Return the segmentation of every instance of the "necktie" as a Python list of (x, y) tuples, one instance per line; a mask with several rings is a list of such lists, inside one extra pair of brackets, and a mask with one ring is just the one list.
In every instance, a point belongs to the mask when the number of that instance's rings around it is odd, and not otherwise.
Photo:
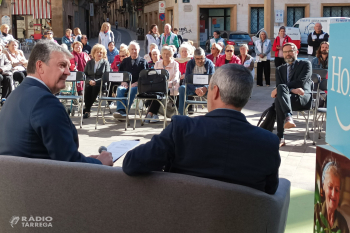
[(132, 67), (135, 63), (135, 59), (132, 59)]
[(289, 65), (288, 68), (288, 72), (287, 83), (289, 83), (291, 79), (292, 69), (292, 65)]

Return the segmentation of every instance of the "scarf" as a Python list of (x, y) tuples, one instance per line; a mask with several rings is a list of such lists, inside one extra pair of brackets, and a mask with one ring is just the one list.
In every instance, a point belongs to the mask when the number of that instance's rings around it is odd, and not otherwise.
[(74, 53), (72, 53), (74, 57), (75, 63), (78, 71), (80, 71), (84, 72), (84, 69), (86, 65), (87, 61), (85, 58), (84, 53), (82, 52), (79, 54), (74, 51), (72, 52)]
[(175, 58), (175, 62), (176, 61), (179, 63), (184, 63), (189, 61), (193, 58), (189, 57), (185, 57), (187, 58)]
[(7, 37), (8, 34), (3, 32), (2, 31), (3, 36)]
[(101, 44), (104, 45), (107, 50), (108, 50), (108, 44), (110, 41), (110, 31), (106, 32), (108, 33), (102, 32), (100, 32), (99, 35), (101, 39)]

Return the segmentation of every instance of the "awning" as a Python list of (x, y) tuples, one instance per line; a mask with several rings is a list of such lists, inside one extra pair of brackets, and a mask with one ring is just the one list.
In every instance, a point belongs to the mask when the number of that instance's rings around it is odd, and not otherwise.
[(33, 15), (34, 20), (35, 19), (47, 19), (51, 18), (52, 13), (51, 12), (51, 0), (11, 0), (12, 8), (12, 14), (15, 15)]

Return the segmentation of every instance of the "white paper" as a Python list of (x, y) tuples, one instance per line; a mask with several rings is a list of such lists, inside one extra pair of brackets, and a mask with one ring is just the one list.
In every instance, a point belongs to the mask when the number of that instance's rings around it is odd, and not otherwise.
[(312, 55), (313, 51), (313, 47), (312, 46), (308, 46), (308, 54), (311, 55)]
[(209, 76), (207, 75), (193, 75), (193, 84), (198, 84), (207, 85), (209, 81)]
[(70, 74), (67, 78), (66, 81), (76, 81), (76, 74), (78, 73), (74, 72), (70, 72)]
[(112, 153), (113, 161), (114, 162), (127, 152), (132, 149), (140, 143), (140, 141), (130, 140), (122, 140), (120, 141), (114, 142), (110, 144), (107, 148), (107, 151)]
[(123, 82), (123, 73), (109, 73), (109, 81), (114, 82)]
[(259, 57), (260, 61), (267, 61), (267, 56), (262, 57), (264, 58)]

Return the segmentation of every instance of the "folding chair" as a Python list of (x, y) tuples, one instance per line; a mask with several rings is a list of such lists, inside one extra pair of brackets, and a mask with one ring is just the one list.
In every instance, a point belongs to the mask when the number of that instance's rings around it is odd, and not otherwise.
[[(72, 117), (74, 115), (73, 110), (74, 99), (77, 103), (78, 109), (78, 117), (80, 114), (81, 119), (80, 120), (80, 128), (82, 128), (83, 112), (84, 97), (85, 91), (85, 84), (82, 92), (82, 96), (75, 95), (76, 93), (75, 84), (77, 81), (81, 81), (85, 82), (86, 78), (84, 73), (79, 71), (75, 72), (71, 72), (71, 74), (67, 77), (66, 82), (66, 83), (70, 83), (72, 86), (72, 90), (70, 91), (62, 91), (56, 96), (59, 100), (63, 100), (68, 101), (66, 100), (71, 100), (70, 108)], [(80, 99), (81, 100), (81, 104), (79, 104)]]
[[(200, 98), (200, 101), (195, 100), (187, 100), (187, 98), (188, 96), (192, 96), (197, 97), (197, 95), (191, 95), (187, 95), (187, 86), (188, 84), (199, 85), (209, 85), (212, 75), (200, 74), (190, 74), (192, 75), (188, 75), (185, 79), (185, 87), (184, 106), (184, 112), (183, 110), (184, 115), (188, 115), (187, 113), (189, 105), (196, 105), (194, 106), (201, 105), (206, 105), (207, 103), (207, 101), (202, 99), (203, 97)], [(187, 103), (187, 107), (186, 105)]]
[[(165, 128), (167, 119), (166, 115), (167, 111), (167, 104), (169, 97), (168, 90), (169, 92), (168, 85), (169, 75), (168, 71), (164, 69), (157, 70), (151, 69), (146, 70), (142, 70), (140, 73), (138, 83), (138, 92), (135, 98), (136, 102), (136, 108), (135, 112), (134, 125), (133, 130), (136, 126), (136, 120), (141, 120), (141, 126), (145, 125), (144, 124), (144, 120), (153, 120), (149, 118), (142, 118), (144, 108), (142, 106), (142, 110), (140, 113), (139, 106), (139, 101), (142, 100), (144, 104), (146, 102), (143, 100), (149, 100), (158, 101), (163, 109), (164, 113), (163, 128)], [(138, 112), (139, 114), (139, 118), (135, 117)], [(161, 100), (166, 100), (164, 105)]]
[[(316, 127), (318, 126), (319, 134), (319, 140), (321, 137), (321, 131), (324, 121), (326, 118), (327, 113), (326, 100), (325, 102), (325, 106), (321, 107), (319, 107), (319, 103), (321, 92), (322, 91), (327, 91), (327, 79), (323, 79), (319, 85), (318, 92), (317, 90), (316, 102), (314, 118), (314, 123), (313, 121), (314, 128), (313, 141), (313, 145), (315, 145), (315, 141)], [(322, 120), (321, 125), (319, 125), (318, 124), (318, 120), (322, 115)]]
[(327, 74), (328, 74), (328, 70), (326, 69), (318, 69), (320, 68), (316, 69), (314, 69), (316, 68), (312, 69), (312, 73), (315, 74), (316, 74), (320, 75), (321, 79), (321, 80), (326, 78)]
[[(108, 97), (108, 94), (112, 85), (112, 84), (119, 83), (118, 87), (122, 82), (127, 82), (129, 86), (129, 87), (131, 87), (132, 77), (130, 73), (125, 71), (120, 71), (122, 72), (105, 72), (102, 77), (102, 83), (107, 83), (108, 89), (106, 96), (105, 98), (103, 95), (103, 85), (101, 85), (99, 98), (98, 103), (98, 108), (96, 120), (95, 129), (97, 129), (98, 119), (101, 108), (102, 101), (106, 101), (106, 104), (102, 113), (102, 117), (103, 123), (104, 125), (106, 122), (104, 116), (104, 112), (107, 105), (108, 107), (108, 101), (114, 101), (119, 102), (125, 107), (127, 118), (126, 117), (125, 129), (126, 131), (129, 121), (129, 108), (130, 92), (131, 88), (127, 91), (127, 96), (120, 97), (114, 96), (116, 97)], [(127, 102), (126, 106), (123, 102), (123, 99), (124, 100), (128, 101)]]

